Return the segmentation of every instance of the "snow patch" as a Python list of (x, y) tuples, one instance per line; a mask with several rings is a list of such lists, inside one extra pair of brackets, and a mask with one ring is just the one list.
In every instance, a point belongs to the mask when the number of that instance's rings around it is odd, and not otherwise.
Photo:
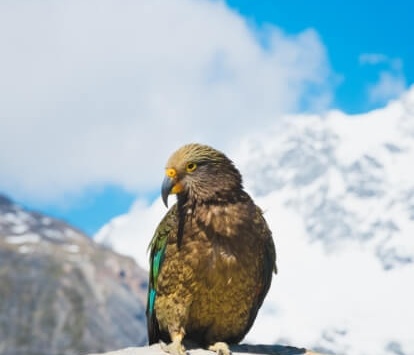
[(65, 245), (64, 248), (67, 251), (71, 253), (79, 253), (80, 249), (81, 248), (77, 245), (73, 244), (69, 245)]
[(27, 234), (19, 235), (7, 236), (5, 239), (6, 242), (10, 244), (15, 244), (34, 243), (38, 243), (41, 241), (41, 237), (37, 234), (33, 233), (29, 233)]
[(57, 240), (61, 240), (64, 239), (64, 235), (60, 230), (56, 229), (52, 229), (48, 228), (49, 229), (44, 229), (42, 230), (42, 234), (51, 239)]

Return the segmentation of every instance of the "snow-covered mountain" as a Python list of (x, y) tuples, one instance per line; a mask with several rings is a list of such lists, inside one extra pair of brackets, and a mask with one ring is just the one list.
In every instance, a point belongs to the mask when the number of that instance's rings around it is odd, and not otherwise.
[[(414, 297), (414, 144), (414, 87), (397, 101), (391, 102), (387, 107), (361, 115), (350, 116), (335, 110), (322, 116), (298, 115), (282, 118), (271, 128), (242, 139), (239, 146), (228, 153), (243, 173), (246, 188), (265, 211), (265, 216), (272, 228), (277, 248), (279, 271), (257, 320), (246, 341), (268, 343), (276, 342), (308, 347), (334, 354), (360, 355), (371, 354), (414, 354), (414, 308), (412, 304)], [(102, 228), (95, 239), (111, 246), (117, 251), (133, 256), (143, 267), (147, 267), (146, 247), (165, 210), (159, 199), (151, 204), (138, 200), (129, 213), (116, 218)]]
[(147, 281), (147, 275), (131, 258), (120, 255), (96, 243), (81, 232), (64, 222), (34, 211), (29, 211), (0, 194), (0, 355), (29, 355), (42, 354), (56, 355), (83, 354), (89, 352), (97, 352), (135, 345), (143, 345), (146, 341), (145, 308)]

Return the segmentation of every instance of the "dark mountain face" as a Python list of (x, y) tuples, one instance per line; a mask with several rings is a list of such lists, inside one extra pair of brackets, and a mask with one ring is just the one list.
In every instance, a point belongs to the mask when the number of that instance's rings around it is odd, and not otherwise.
[(86, 236), (66, 223), (35, 212), (27, 211), (0, 194), (0, 355), (45, 355), (60, 354), (64, 355), (106, 351), (129, 346), (143, 345), (146, 341), (145, 315), (144, 317), (147, 275), (132, 259), (118, 254), (95, 243)]

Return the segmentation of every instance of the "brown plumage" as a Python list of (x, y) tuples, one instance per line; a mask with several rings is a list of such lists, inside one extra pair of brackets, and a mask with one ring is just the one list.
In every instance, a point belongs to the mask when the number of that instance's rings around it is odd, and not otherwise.
[(185, 354), (182, 342), (184, 336), (222, 354), (230, 354), (227, 343), (238, 343), (251, 327), (271, 283), (272, 273), (276, 271), (274, 243), (261, 211), (243, 189), (241, 175), (232, 162), (222, 153), (208, 146), (197, 144), (188, 144), (176, 151), (168, 160), (162, 193), (165, 204), (169, 193), (177, 194), (177, 203), (169, 210), (157, 229), (150, 245), (150, 273), (147, 312), (149, 344), (162, 340), (168, 344), (164, 349), (175, 355)]

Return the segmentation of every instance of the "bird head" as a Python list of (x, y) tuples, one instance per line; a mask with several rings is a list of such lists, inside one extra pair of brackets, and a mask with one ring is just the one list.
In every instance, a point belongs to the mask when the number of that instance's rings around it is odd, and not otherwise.
[(226, 157), (223, 153), (209, 146), (194, 143), (185, 145), (172, 154), (167, 163), (165, 171), (165, 177), (163, 182), (161, 191), (164, 204), (168, 207), (168, 195), (173, 194), (177, 194), (180, 200), (194, 199), (198, 201), (205, 201), (219, 198), (238, 190), (242, 188), (242, 180), (239, 172), (230, 159)]

